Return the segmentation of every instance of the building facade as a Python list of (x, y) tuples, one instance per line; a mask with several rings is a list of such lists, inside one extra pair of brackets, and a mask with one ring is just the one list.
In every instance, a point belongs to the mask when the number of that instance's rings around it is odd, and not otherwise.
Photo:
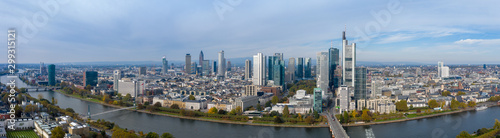
[(265, 85), (266, 78), (264, 77), (266, 76), (265, 69), (265, 56), (261, 53), (257, 53), (257, 55), (254, 55), (253, 58), (253, 69), (252, 82), (254, 85), (258, 85), (260, 86)]
[(49, 66), (48, 64), (48, 85), (50, 86), (54, 86), (56, 85), (55, 74), (55, 66), (54, 64), (50, 64)]

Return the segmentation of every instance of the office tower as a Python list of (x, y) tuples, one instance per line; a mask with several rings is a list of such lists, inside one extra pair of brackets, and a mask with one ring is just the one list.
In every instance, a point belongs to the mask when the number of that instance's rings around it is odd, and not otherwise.
[(384, 84), (383, 81), (379, 80), (375, 81), (372, 81), (371, 84), (371, 95), (372, 93), (371, 97), (375, 97), (383, 95), (382, 94), (382, 90), (381, 88), (383, 85)]
[(337, 67), (339, 64), (339, 49), (331, 47), (329, 50), (329, 87), (332, 92), (334, 92), (340, 85), (340, 79), (338, 74), (335, 74)]
[(274, 77), (273, 71), (274, 63), (275, 63), (274, 61), (278, 58), (280, 57), (270, 56), (268, 58), (267, 65), (268, 63), (267, 68), (267, 79), (269, 80), (273, 80), (273, 75)]
[(146, 75), (146, 67), (139, 67), (139, 75)]
[(291, 83), (292, 82), (295, 80), (295, 71), (296, 73), (295, 68), (296, 68), (295, 65), (296, 67), (295, 62), (295, 58), (291, 57), (293, 58), (289, 58), (288, 65), (288, 67), (286, 69), (286, 76), (288, 76), (286, 81)]
[(198, 71), (197, 67), (197, 63), (195, 62), (191, 62), (191, 67), (190, 65), (191, 69), (191, 74), (195, 74), (200, 73), (196, 71)]
[[(356, 76), (354, 83), (355, 84), (354, 89), (354, 96), (355, 100), (367, 99), (366, 98), (366, 94), (367, 90), (366, 87), (367, 73), (367, 69), (364, 67), (358, 67), (356, 68), (355, 69), (355, 78)], [(365, 107), (364, 105), (363, 107)]]
[(348, 112), (349, 110), (350, 97), (349, 94), (349, 87), (345, 86), (340, 86), (339, 91), (339, 101), (340, 113), (342, 114), (344, 112)]
[(113, 75), (114, 83), (113, 85), (113, 89), (116, 91), (118, 91), (119, 86), (117, 85), (119, 85), (119, 81), (124, 75), (122, 71), (120, 70), (114, 70)]
[(266, 63), (264, 55), (261, 53), (257, 53), (257, 55), (254, 55), (253, 58), (253, 70), (252, 81), (253, 85), (257, 85), (261, 86), (265, 85), (266, 78), (265, 67)]
[(47, 69), (43, 62), (40, 62), (40, 74), (42, 75), (46, 75), (47, 73)]
[(51, 86), (55, 86), (56, 82), (55, 77), (55, 66), (54, 64), (50, 64), (49, 66), (48, 64), (48, 85)]
[(487, 69), (486, 64), (483, 64), (483, 69), (487, 70), (485, 69)]
[(202, 63), (203, 61), (202, 66), (202, 75), (207, 76), (210, 74), (210, 61), (208, 60), (203, 60)]
[(98, 82), (98, 72), (94, 71), (85, 71), (83, 75), (84, 88), (85, 87), (89, 85), (92, 86), (96, 86)]
[(421, 68), (416, 68), (416, 76), (421, 76), (422, 74)]
[(200, 51), (199, 58), (199, 64), (198, 62), (199, 65), (203, 65), (204, 56), (203, 51)]
[(322, 111), (322, 94), (323, 96), (322, 92), (323, 92), (321, 88), (314, 88), (314, 101), (313, 110), (319, 112), (317, 113), (321, 113)]
[(320, 88), (323, 92), (323, 97), (328, 91), (329, 93), (329, 65), (330, 67), (329, 60), (329, 53), (327, 52), (318, 52), (317, 55), (317, 69), (316, 73), (317, 79), (317, 88)]
[(187, 74), (191, 74), (191, 56), (188, 52), (188, 54), (186, 54), (185, 61), (185, 73)]
[(297, 74), (296, 72), (297, 76), (297, 79), (303, 79), (304, 77), (304, 58), (300, 57), (298, 58), (297, 69)]
[(438, 71), (437, 75), (440, 79), (442, 76), (442, 72), (443, 62), (439, 61), (438, 64)]
[(284, 85), (285, 73), (285, 63), (283, 59), (283, 54), (281, 53), (275, 53), (274, 57), (275, 57), (273, 65), (273, 77), (274, 85), (278, 86), (282, 86)]
[(160, 74), (166, 75), (168, 72), (168, 60), (167, 62), (165, 55), (162, 59), (162, 73)]
[(342, 73), (343, 81), (342, 79), (343, 85), (354, 87), (354, 83), (355, 75), (354, 71), (356, 64), (356, 43), (352, 43), (351, 45), (348, 45), (348, 40), (346, 40), (345, 34), (345, 30), (343, 33), (343, 40), (342, 45), (343, 43), (343, 50), (342, 48), (343, 53), (342, 64)]
[(125, 95), (129, 94), (133, 97), (135, 97), (139, 95), (143, 95), (145, 92), (145, 88), (146, 86), (145, 81), (129, 80), (119, 80), (118, 83), (118, 90), (117, 88), (118, 93), (122, 95), (123, 96), (127, 96)]
[(226, 66), (227, 70), (227, 71), (231, 71), (231, 61), (227, 61), (227, 68)]
[(225, 63), (224, 52), (223, 50), (219, 52), (218, 53), (218, 71), (217, 76), (225, 76), (225, 72), (226, 70)]
[(252, 65), (250, 60), (248, 58), (245, 62), (245, 80), (250, 80), (252, 78), (251, 73), (252, 75), (252, 71), (251, 68), (252, 70)]
[(304, 78), (310, 78), (312, 77), (311, 72), (312, 74), (311, 70), (312, 72), (311, 58), (305, 58), (304, 74)]
[(212, 66), (213, 71), (211, 71), (215, 74), (213, 75), (216, 75), (218, 71), (217, 67), (218, 67), (217, 61), (214, 60)]

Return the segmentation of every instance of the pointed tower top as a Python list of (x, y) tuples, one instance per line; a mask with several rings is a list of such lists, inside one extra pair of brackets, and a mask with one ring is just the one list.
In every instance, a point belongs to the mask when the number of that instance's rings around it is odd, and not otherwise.
[(333, 48), (333, 40), (331, 40), (331, 48)]

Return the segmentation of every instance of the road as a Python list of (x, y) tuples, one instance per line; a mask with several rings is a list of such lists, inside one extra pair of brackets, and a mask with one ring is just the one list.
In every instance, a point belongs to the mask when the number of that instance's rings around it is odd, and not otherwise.
[(346, 132), (338, 121), (338, 119), (336, 119), (335, 114), (334, 108), (330, 109), (332, 110), (328, 110), (326, 111), (328, 112), (324, 113), (327, 117), (329, 126), (332, 131), (332, 136), (336, 138), (349, 138), (349, 137)]

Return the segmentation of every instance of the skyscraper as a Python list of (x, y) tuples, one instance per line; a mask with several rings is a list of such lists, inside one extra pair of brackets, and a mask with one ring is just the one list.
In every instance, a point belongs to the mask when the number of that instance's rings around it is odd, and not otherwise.
[(167, 62), (165, 55), (162, 59), (162, 70), (161, 74), (166, 75), (168, 72), (168, 60)]
[(342, 51), (343, 51), (342, 65), (342, 69), (343, 85), (354, 87), (354, 83), (355, 75), (354, 71), (356, 64), (356, 43), (352, 43), (351, 45), (348, 45), (348, 41), (345, 36), (345, 30), (343, 33), (342, 39), (343, 37), (343, 47)]
[(323, 96), (329, 91), (329, 65), (330, 67), (329, 60), (329, 53), (327, 52), (318, 52), (317, 55), (317, 68), (316, 72), (317, 80), (317, 88), (321, 88)]
[(113, 85), (113, 89), (116, 91), (118, 91), (119, 85), (118, 87), (119, 81), (124, 75), (122, 71), (120, 70), (114, 70), (113, 75), (114, 82)]
[(253, 58), (253, 70), (252, 81), (253, 85), (258, 85), (262, 86), (265, 85), (266, 78), (265, 67), (266, 63), (264, 55), (261, 53), (257, 53), (257, 55), (254, 55)]
[(304, 78), (310, 78), (312, 77), (311, 72), (312, 74), (311, 70), (312, 72), (311, 58), (305, 58), (304, 74)]
[(283, 53), (275, 53), (273, 57), (274, 57), (273, 63), (272, 66), (272, 75), (274, 83), (274, 85), (279, 86), (280, 86), (284, 85), (285, 71), (285, 66), (283, 57)]
[(139, 67), (139, 75), (146, 75), (146, 67)]
[(200, 51), (199, 58), (199, 65), (203, 65), (204, 55), (202, 51)]
[(319, 113), (323, 112), (322, 111), (322, 94), (323, 90), (322, 92), (321, 88), (314, 88), (314, 101), (313, 110)]
[(84, 87), (86, 87), (88, 85), (92, 86), (96, 86), (98, 82), (98, 72), (94, 71), (85, 71), (83, 75), (83, 79)]
[(286, 73), (288, 77), (286, 81), (289, 82), (293, 82), (295, 79), (295, 74), (296, 76), (295, 71), (296, 73), (295, 68), (296, 68), (295, 65), (296, 67), (295, 62), (295, 58), (291, 57), (293, 58), (289, 58), (288, 65), (288, 67), (286, 69)]
[(231, 71), (231, 61), (227, 61), (227, 68), (226, 66), (227, 70), (227, 71)]
[(191, 74), (194, 74), (199, 73), (197, 69), (197, 63), (195, 62), (191, 62), (191, 67), (190, 65), (191, 69)]
[(40, 74), (42, 75), (46, 75), (47, 74), (47, 70), (46, 67), (43, 62), (40, 62)]
[[(366, 98), (366, 94), (367, 90), (366, 87), (367, 73), (367, 69), (364, 67), (359, 67), (355, 68), (355, 78), (354, 85), (355, 83), (354, 92), (354, 96), (355, 100), (367, 99)], [(362, 107), (367, 107), (363, 105), (362, 105)], [(360, 106), (359, 104), (358, 106)]]
[(56, 82), (55, 77), (55, 66), (54, 64), (50, 64), (49, 66), (48, 64), (48, 85), (51, 86), (55, 86)]
[(212, 71), (214, 74), (215, 76), (218, 72), (217, 66), (218, 67), (217, 61), (214, 60), (212, 66), (213, 71)]
[(191, 74), (191, 56), (188, 52), (188, 54), (186, 54), (185, 61), (185, 73), (187, 74)]
[(438, 77), (443, 78), (448, 77), (449, 75), (449, 68), (448, 66), (444, 66), (444, 63), (440, 61), (439, 63), (438, 61)]
[(209, 60), (203, 60), (202, 62), (204, 63), (200, 66), (202, 66), (202, 75), (207, 76), (210, 74), (210, 64)]
[(341, 86), (339, 90), (339, 99), (340, 113), (347, 112), (349, 111), (349, 103), (351, 100), (350, 96), (349, 95), (349, 87), (343, 86)]
[(337, 67), (339, 64), (339, 49), (331, 47), (329, 50), (329, 87), (332, 92), (334, 92), (340, 85), (340, 80), (339, 75), (335, 74)]
[(300, 57), (298, 58), (297, 69), (297, 74), (296, 72), (297, 76), (297, 79), (303, 79), (304, 77), (304, 58)]
[(224, 51), (222, 50), (223, 51), (218, 52), (218, 69), (217, 69), (218, 71), (217, 76), (225, 76), (225, 72), (226, 70), (225, 64)]
[(245, 62), (245, 80), (249, 80), (253, 77), (251, 75), (252, 73), (252, 69), (251, 71), (252, 67), (251, 60), (247, 59)]
[(442, 72), (443, 62), (439, 61), (438, 64), (438, 71), (437, 75), (438, 77), (442, 77)]

